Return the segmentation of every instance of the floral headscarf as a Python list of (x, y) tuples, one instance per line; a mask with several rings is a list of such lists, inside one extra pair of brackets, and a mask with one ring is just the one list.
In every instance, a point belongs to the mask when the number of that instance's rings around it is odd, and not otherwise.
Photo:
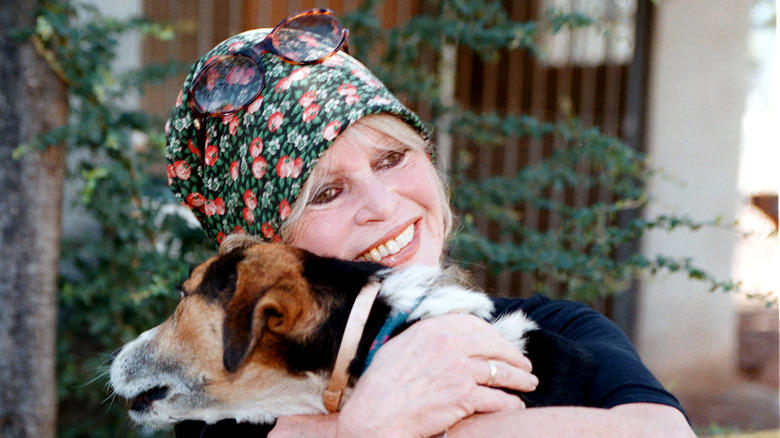
[(194, 75), (212, 57), (251, 47), (265, 37), (267, 30), (255, 30), (236, 35), (221, 43), (197, 61), (186, 79), (166, 127), (169, 186), (177, 199), (193, 211), (207, 234), (219, 242), (230, 233), (248, 233), (270, 241), (281, 241), (277, 231), (288, 215), (303, 185), (322, 154), (351, 123), (369, 114), (388, 113), (397, 116), (426, 137), (429, 132), (419, 117), (404, 106), (366, 67), (345, 53), (339, 52), (320, 64), (301, 66), (288, 63), (269, 52), (262, 55), (265, 72), (265, 85), (259, 97), (245, 109), (223, 117), (202, 118), (200, 132), (194, 126), (195, 115), (187, 103), (187, 91)]

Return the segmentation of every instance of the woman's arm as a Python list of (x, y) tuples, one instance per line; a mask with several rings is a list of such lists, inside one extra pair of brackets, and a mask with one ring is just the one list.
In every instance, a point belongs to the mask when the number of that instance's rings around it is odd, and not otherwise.
[(695, 435), (681, 412), (675, 408), (664, 405), (641, 403), (632, 403), (608, 409), (577, 407), (555, 407), (535, 408), (517, 411), (475, 415), (460, 422), (448, 430), (448, 438), (487, 436), (493, 437), (554, 438), (558, 437), (629, 438), (695, 438)]
[[(490, 372), (485, 358), (500, 354), (495, 349), (507, 348), (492, 336), (500, 336), (492, 327), (471, 317), (452, 315), (418, 323), (380, 349), (373, 363), (358, 383), (354, 392), (339, 415), (280, 418), (269, 438), (314, 436), (347, 437), (356, 436), (421, 437), (434, 436), (450, 426), (448, 436), (528, 436), (659, 437), (695, 437), (683, 415), (677, 408), (660, 404), (640, 403), (621, 404), (610, 409), (575, 407), (518, 408), (519, 399), (497, 390), (482, 386)], [(510, 355), (514, 348), (509, 348), (500, 366), (496, 386), (532, 387), (537, 383), (530, 378), (527, 359)]]
[[(543, 438), (569, 437), (620, 438), (695, 438), (695, 434), (680, 411), (675, 408), (663, 405), (635, 403), (617, 406), (611, 409), (575, 407), (548, 407), (474, 415), (459, 422), (448, 430), (448, 438), (488, 436), (498, 438), (504, 437)], [(325, 416), (287, 417), (281, 419), (269, 437), (341, 437), (338, 433), (338, 414)], [(392, 434), (385, 434), (378, 430), (371, 433), (372, 437), (397, 436)]]

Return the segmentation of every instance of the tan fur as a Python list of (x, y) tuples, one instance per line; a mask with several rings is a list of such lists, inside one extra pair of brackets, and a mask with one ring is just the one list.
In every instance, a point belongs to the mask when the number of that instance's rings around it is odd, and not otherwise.
[[(226, 306), (227, 315), (232, 315), (225, 320), (226, 328), (242, 322), (233, 320), (233, 316), (241, 314), (241, 309), (253, 307), (253, 330), (248, 350), (264, 361), (281, 361), (277, 340), (280, 335), (302, 340), (324, 321), (326, 314), (313, 298), (302, 273), (303, 268), (299, 259), (300, 253), (292, 248), (279, 245), (255, 245), (245, 249), (245, 259), (237, 266), (238, 276), (235, 296)], [(265, 330), (256, 330), (261, 326)]]
[[(313, 299), (302, 274), (302, 266), (298, 258), (300, 254), (292, 248), (280, 245), (254, 245), (246, 248), (244, 260), (237, 266), (238, 279), (233, 297), (223, 309), (213, 303), (209, 304), (195, 294), (208, 267), (217, 258), (212, 258), (195, 268), (191, 276), (182, 286), (186, 295), (173, 314), (194, 315), (190, 318), (179, 318), (178, 330), (173, 336), (181, 343), (190, 345), (193, 351), (202, 349), (204, 331), (220, 336), (207, 343), (211, 351), (222, 352), (222, 328), (218, 322), (224, 321), (228, 328), (233, 322), (231, 316), (240, 313), (241, 309), (252, 308), (252, 328), (249, 351), (254, 361), (266, 365), (281, 366), (280, 352), (276, 342), (281, 335), (296, 338), (304, 338), (323, 321), (326, 315)], [(231, 239), (228, 250), (244, 247), (248, 243), (258, 243), (254, 238), (243, 240)], [(211, 360), (221, 369), (223, 360)], [(223, 245), (219, 253), (223, 254), (227, 251)], [(211, 327), (203, 327), (207, 320)], [(216, 311), (219, 316), (209, 316)]]

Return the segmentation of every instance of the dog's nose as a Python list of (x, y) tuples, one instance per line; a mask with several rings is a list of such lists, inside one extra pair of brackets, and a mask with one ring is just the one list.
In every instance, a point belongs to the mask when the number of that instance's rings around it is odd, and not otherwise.
[(157, 386), (159, 387), (154, 387), (134, 397), (131, 403), (130, 410), (139, 412), (147, 410), (151, 406), (154, 401), (164, 399), (167, 395), (169, 391), (169, 386)]
[(111, 353), (110, 358), (111, 361), (113, 362), (122, 350), (122, 346)]

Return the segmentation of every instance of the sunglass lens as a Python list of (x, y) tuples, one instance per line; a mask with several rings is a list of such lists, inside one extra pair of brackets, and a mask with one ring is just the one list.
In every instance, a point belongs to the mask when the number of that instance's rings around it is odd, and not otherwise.
[(344, 29), (338, 21), (332, 16), (323, 14), (310, 14), (297, 17), (289, 21), (275, 31), (271, 43), (278, 54), (293, 62), (308, 63), (320, 61), (338, 50), (344, 38)]
[(237, 55), (221, 59), (211, 65), (198, 76), (197, 81), (191, 88), (192, 98), (200, 111), (207, 114), (215, 114), (228, 112), (247, 105), (258, 96), (264, 81), (263, 74), (254, 61), (247, 56)]

